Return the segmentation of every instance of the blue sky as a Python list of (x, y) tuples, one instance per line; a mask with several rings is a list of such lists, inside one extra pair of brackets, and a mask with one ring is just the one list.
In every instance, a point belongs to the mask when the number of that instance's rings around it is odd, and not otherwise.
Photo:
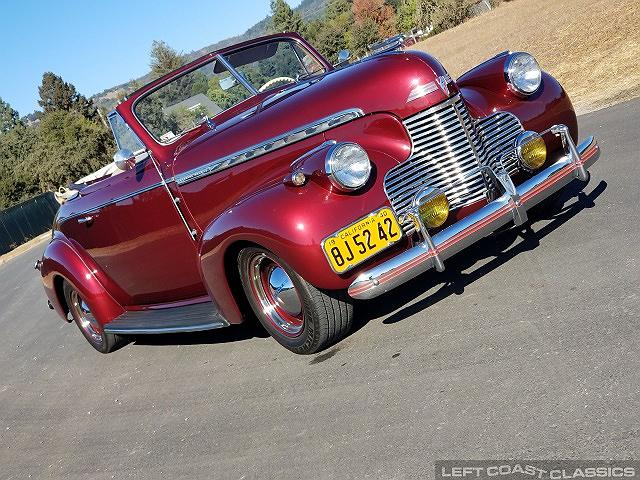
[[(2, 5), (2, 27), (0, 31), (0, 66), (0, 96), (23, 116), (37, 109), (37, 88), (45, 71), (52, 71), (75, 85), (79, 92), (88, 96), (142, 75), (148, 71), (150, 45), (154, 39), (163, 40), (179, 51), (186, 53), (231, 36), (242, 33), (269, 13), (269, 0), (129, 0), (90, 1), (72, 0), (59, 1), (7, 0)], [(292, 7), (298, 6), (301, 0), (287, 0)]]

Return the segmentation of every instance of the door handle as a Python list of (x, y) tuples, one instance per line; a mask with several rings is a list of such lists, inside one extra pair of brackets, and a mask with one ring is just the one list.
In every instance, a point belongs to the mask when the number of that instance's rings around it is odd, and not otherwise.
[(89, 224), (93, 222), (94, 218), (94, 216), (90, 216), (87, 216), (79, 218), (77, 221), (80, 224)]

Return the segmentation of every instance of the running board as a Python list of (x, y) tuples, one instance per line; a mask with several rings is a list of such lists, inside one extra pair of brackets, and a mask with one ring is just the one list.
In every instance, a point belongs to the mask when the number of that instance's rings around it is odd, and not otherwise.
[(206, 302), (186, 306), (135, 311), (127, 311), (109, 323), (104, 326), (105, 333), (118, 334), (157, 334), (170, 333), (193, 332), (227, 327), (229, 323), (221, 316), (212, 302)]

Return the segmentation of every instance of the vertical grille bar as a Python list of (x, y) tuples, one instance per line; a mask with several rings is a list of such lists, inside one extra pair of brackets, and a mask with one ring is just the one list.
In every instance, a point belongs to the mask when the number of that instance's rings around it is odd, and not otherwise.
[[(478, 166), (478, 162), (496, 168), (501, 155), (513, 149), (515, 138), (523, 129), (517, 117), (507, 112), (499, 112), (477, 120), (472, 119), (459, 94), (441, 103), (407, 118), (403, 122), (412, 141), (412, 153), (406, 161), (388, 171), (384, 180), (385, 191), (397, 215), (403, 214), (408, 208), (416, 192), (425, 186), (432, 186), (442, 190), (447, 194), (452, 210), (486, 198), (487, 188), (483, 175), (478, 171), (466, 178), (463, 177)], [(516, 155), (506, 157), (505, 166), (511, 174), (517, 170)], [(402, 226), (407, 233), (413, 232), (413, 225), (409, 222)]]

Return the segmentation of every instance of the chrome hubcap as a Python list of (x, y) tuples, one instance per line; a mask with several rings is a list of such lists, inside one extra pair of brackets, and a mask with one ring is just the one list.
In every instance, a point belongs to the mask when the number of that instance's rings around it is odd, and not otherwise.
[(268, 281), (271, 295), (278, 306), (291, 315), (296, 316), (300, 314), (302, 310), (302, 304), (291, 279), (282, 267), (276, 266), (269, 272)]
[(73, 291), (71, 294), (71, 307), (73, 310), (74, 316), (77, 320), (79, 326), (86, 334), (94, 344), (101, 345), (103, 341), (103, 338), (101, 334), (101, 328), (94, 316), (93, 316), (89, 307), (83, 299), (79, 296), (77, 292)]
[(259, 305), (263, 317), (279, 331), (287, 336), (293, 337), (297, 336), (302, 332), (304, 324), (302, 302), (294, 284), (290, 277), (274, 258), (264, 253), (254, 255), (249, 264), (249, 276), (252, 291)]

